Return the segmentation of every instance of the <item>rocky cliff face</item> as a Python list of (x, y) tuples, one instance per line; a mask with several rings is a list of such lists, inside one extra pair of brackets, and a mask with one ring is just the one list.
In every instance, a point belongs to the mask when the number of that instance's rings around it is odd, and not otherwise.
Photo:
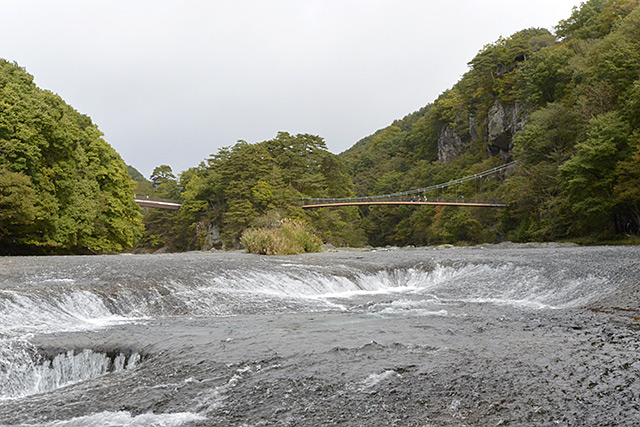
[(444, 125), (440, 130), (438, 140), (438, 157), (440, 162), (448, 162), (454, 159), (463, 153), (471, 142), (478, 139), (478, 126), (474, 115), (469, 115), (468, 120), (468, 125), (455, 128), (449, 125)]
[(440, 130), (438, 138), (438, 158), (440, 162), (448, 162), (459, 156), (470, 142), (469, 138), (463, 138), (458, 132), (448, 125), (444, 125)]
[(488, 122), (486, 135), (487, 149), (491, 155), (508, 155), (511, 151), (513, 147), (513, 138), (515, 134), (523, 129), (526, 123), (526, 118), (524, 110), (521, 104), (517, 103), (505, 106), (500, 101), (496, 101), (489, 110), (488, 115)]
[(438, 156), (440, 162), (449, 162), (462, 154), (471, 142), (476, 141), (480, 138), (479, 127), (486, 129), (482, 136), (487, 144), (487, 151), (492, 155), (508, 155), (513, 147), (513, 138), (516, 133), (524, 128), (526, 121), (526, 114), (522, 104), (504, 105), (497, 99), (488, 112), (486, 123), (478, 124), (476, 117), (471, 114), (468, 119), (468, 127), (461, 130), (446, 124), (440, 130), (438, 140)]

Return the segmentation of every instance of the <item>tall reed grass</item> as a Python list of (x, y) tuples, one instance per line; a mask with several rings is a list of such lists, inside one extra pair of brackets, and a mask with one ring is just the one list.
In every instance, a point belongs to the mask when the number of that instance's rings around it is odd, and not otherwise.
[(279, 220), (278, 228), (256, 228), (245, 230), (240, 239), (241, 244), (251, 253), (269, 255), (281, 255), (296, 254), (308, 252), (320, 252), (322, 249), (322, 242), (319, 237), (315, 235), (308, 225), (302, 222), (288, 219)]

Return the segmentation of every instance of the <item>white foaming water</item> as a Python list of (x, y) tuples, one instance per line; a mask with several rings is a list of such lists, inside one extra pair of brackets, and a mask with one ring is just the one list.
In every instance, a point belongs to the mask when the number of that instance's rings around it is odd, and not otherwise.
[(372, 388), (376, 386), (380, 383), (384, 381), (393, 377), (399, 377), (400, 375), (396, 371), (392, 370), (387, 370), (379, 374), (372, 374), (367, 377), (362, 383), (362, 389), (364, 390)]
[[(262, 270), (224, 272), (216, 275), (209, 273), (180, 282), (170, 281), (163, 283), (162, 289), (152, 286), (141, 288), (136, 284), (120, 285), (107, 291), (89, 288), (78, 289), (78, 280), (66, 279), (66, 285), (51, 291), (41, 289), (30, 294), (25, 290), (0, 290), (0, 331), (12, 335), (93, 329), (142, 318), (170, 316), (175, 314), (210, 316), (262, 312), (267, 301), (274, 310), (281, 311), (342, 309), (343, 302), (368, 296), (387, 295), (394, 301), (403, 299), (402, 295), (414, 295), (410, 299), (433, 302), (434, 297), (444, 304), (453, 302), (507, 304), (530, 309), (574, 307), (585, 304), (595, 295), (602, 292), (606, 278), (591, 276), (577, 278), (564, 271), (555, 271), (549, 274), (531, 267), (512, 265), (466, 264), (458, 266), (437, 266), (431, 271), (413, 268), (360, 273), (347, 277), (297, 267), (287, 271), (270, 272)], [(438, 314), (443, 308), (389, 306), (387, 312), (409, 313), (409, 309), (419, 309)]]
[(411, 268), (399, 270), (384, 270), (373, 273), (360, 273), (351, 277), (323, 274), (312, 271), (295, 270), (285, 273), (280, 272), (274, 273), (259, 271), (246, 272), (239, 274), (206, 277), (206, 281), (211, 290), (222, 291), (232, 294), (245, 293), (266, 295), (280, 297), (315, 299), (332, 298), (347, 298), (353, 296), (408, 292), (424, 287), (425, 280), (432, 273), (421, 270)]
[(113, 427), (175, 427), (183, 425), (190, 422), (206, 420), (206, 417), (196, 414), (188, 412), (161, 414), (156, 414), (150, 413), (133, 416), (128, 412), (115, 412), (105, 411), (89, 415), (75, 418), (68, 420), (56, 421), (48, 423), (36, 424), (25, 424), (25, 426), (34, 427), (83, 427), (90, 426)]
[(396, 301), (375, 304), (369, 307), (369, 311), (375, 314), (382, 315), (423, 316), (446, 316), (449, 314), (447, 310), (443, 309), (437, 309), (437, 306), (442, 303), (430, 301), (400, 300)]
[(602, 293), (607, 281), (606, 278), (591, 275), (579, 278), (571, 277), (570, 273), (562, 270), (549, 274), (532, 268), (508, 264), (497, 266), (482, 264), (478, 265), (470, 264), (458, 268), (438, 266), (424, 283), (426, 286), (417, 292), (427, 291), (439, 296), (444, 303), (456, 301), (470, 303), (488, 303), (500, 305), (510, 305), (528, 309), (555, 309), (581, 306), (589, 302), (593, 297)]
[[(112, 312), (105, 304), (103, 298), (88, 290), (70, 290), (69, 292), (53, 295), (44, 295), (40, 294), (28, 295), (14, 291), (0, 291), (0, 332), (13, 333), (54, 332), (94, 329), (129, 320), (123, 316)], [(134, 314), (139, 310), (129, 310), (130, 314)]]
[(107, 355), (86, 349), (76, 354), (72, 351), (60, 354), (51, 360), (45, 360), (38, 355), (36, 348), (26, 341), (18, 339), (0, 340), (0, 399), (17, 398), (53, 390), (103, 375), (109, 372), (120, 372), (125, 370), (134, 369), (141, 359), (136, 352), (127, 358), (124, 354), (120, 354), (112, 360)]
[[(352, 277), (334, 276), (302, 271), (295, 271), (285, 274), (281, 273), (253, 272), (240, 277), (230, 276), (214, 278), (209, 282), (213, 289), (222, 290), (231, 293), (261, 294), (271, 296), (315, 300), (319, 302), (387, 294), (393, 299), (405, 294), (414, 294), (431, 303), (435, 299), (444, 304), (451, 302), (503, 304), (529, 309), (549, 309), (573, 307), (583, 305), (602, 292), (607, 279), (593, 275), (579, 278), (571, 277), (570, 272), (556, 271), (548, 275), (544, 272), (528, 266), (475, 264), (467, 264), (459, 266), (438, 266), (432, 271), (417, 269), (384, 270), (373, 273), (360, 273)], [(392, 312), (395, 308), (408, 314), (407, 306), (390, 306), (387, 311)], [(431, 314), (442, 314), (441, 309), (431, 310)], [(413, 301), (414, 308), (421, 309), (425, 307), (415, 307), (421, 303)]]

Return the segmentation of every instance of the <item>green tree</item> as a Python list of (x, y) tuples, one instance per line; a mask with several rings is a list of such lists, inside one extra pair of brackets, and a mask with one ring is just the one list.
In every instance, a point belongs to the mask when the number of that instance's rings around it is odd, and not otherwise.
[(625, 158), (628, 151), (629, 129), (628, 125), (622, 121), (616, 111), (599, 116), (590, 122), (586, 140), (576, 145), (576, 153), (559, 168), (563, 179), (563, 186), (568, 204), (567, 208), (571, 213), (574, 220), (571, 227), (571, 231), (583, 235), (598, 234), (606, 231), (611, 218), (613, 208), (616, 202), (614, 197), (615, 173), (617, 163)]
[(594, 39), (601, 38), (610, 33), (630, 12), (636, 8), (638, 4), (638, 0), (590, 0), (584, 2), (579, 6), (574, 8), (572, 14), (568, 19), (560, 21), (556, 28), (556, 32), (558, 36), (564, 39)]
[(522, 67), (519, 71), (517, 83), (521, 96), (525, 101), (533, 105), (544, 106), (548, 103), (554, 102), (564, 97), (571, 84), (573, 75), (569, 65), (570, 60), (575, 54), (572, 49), (566, 46), (558, 46), (544, 49), (531, 57)]
[(30, 187), (35, 195), (33, 203), (33, 215), (28, 224), (13, 228), (9, 239), (13, 244), (4, 251), (27, 253), (62, 253), (115, 252), (131, 247), (142, 231), (140, 210), (133, 200), (133, 184), (119, 155), (102, 138), (102, 134), (87, 116), (81, 115), (52, 92), (39, 89), (25, 70), (14, 64), (0, 59), (0, 170), (22, 174), (30, 179)]
[(127, 165), (127, 171), (129, 175), (136, 185), (135, 192), (136, 196), (141, 196), (152, 197), (154, 193), (154, 188), (151, 182), (148, 180), (136, 169), (133, 166)]
[(632, 139), (630, 154), (623, 160), (617, 163), (615, 174), (615, 181), (614, 192), (615, 200), (623, 210), (622, 224), (624, 231), (628, 233), (634, 231), (640, 234), (640, 135), (636, 134)]
[(8, 248), (15, 244), (16, 237), (20, 235), (20, 231), (29, 226), (35, 218), (35, 206), (36, 196), (31, 184), (30, 178), (22, 173), (7, 171), (0, 169), (0, 252), (4, 252), (3, 248)]
[(167, 165), (161, 165), (153, 169), (151, 177), (151, 182), (154, 188), (156, 196), (169, 199), (178, 199), (180, 191), (177, 179), (173, 172), (171, 167)]

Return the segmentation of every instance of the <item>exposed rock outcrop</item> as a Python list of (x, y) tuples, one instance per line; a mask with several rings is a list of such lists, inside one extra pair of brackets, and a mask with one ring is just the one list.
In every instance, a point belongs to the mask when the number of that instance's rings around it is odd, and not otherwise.
[(513, 145), (513, 138), (515, 133), (523, 129), (526, 123), (526, 118), (524, 108), (518, 103), (511, 105), (504, 106), (498, 99), (489, 110), (488, 115), (488, 122), (486, 135), (487, 149), (491, 155), (505, 155), (511, 152)]
[(464, 152), (465, 148), (469, 142), (469, 138), (463, 139), (457, 131), (448, 125), (444, 125), (440, 130), (438, 138), (438, 158), (440, 162), (448, 162), (454, 159)]
[(207, 232), (204, 238), (203, 244), (201, 250), (205, 251), (210, 250), (214, 248), (218, 249), (222, 247), (222, 242), (220, 236), (220, 232), (219, 228), (215, 224), (211, 224), (208, 228)]
[[(449, 125), (444, 125), (440, 130), (438, 138), (438, 157), (440, 162), (449, 162), (462, 154), (468, 147), (471, 142), (477, 140), (479, 135), (478, 130), (478, 126), (474, 115), (469, 115), (467, 119), (468, 123), (466, 129), (464, 121), (461, 121), (461, 126), (455, 128)], [(459, 129), (462, 128), (462, 134)]]
[[(526, 113), (524, 107), (518, 103), (511, 105), (504, 105), (497, 99), (488, 111), (484, 135), (481, 135), (487, 143), (487, 150), (492, 155), (508, 155), (513, 147), (513, 138), (516, 133), (524, 128), (526, 121)], [(474, 114), (468, 116), (468, 129), (463, 126), (454, 127), (448, 124), (443, 125), (438, 135), (438, 157), (440, 162), (448, 162), (462, 155), (471, 142), (481, 139), (479, 128), (481, 127)]]

